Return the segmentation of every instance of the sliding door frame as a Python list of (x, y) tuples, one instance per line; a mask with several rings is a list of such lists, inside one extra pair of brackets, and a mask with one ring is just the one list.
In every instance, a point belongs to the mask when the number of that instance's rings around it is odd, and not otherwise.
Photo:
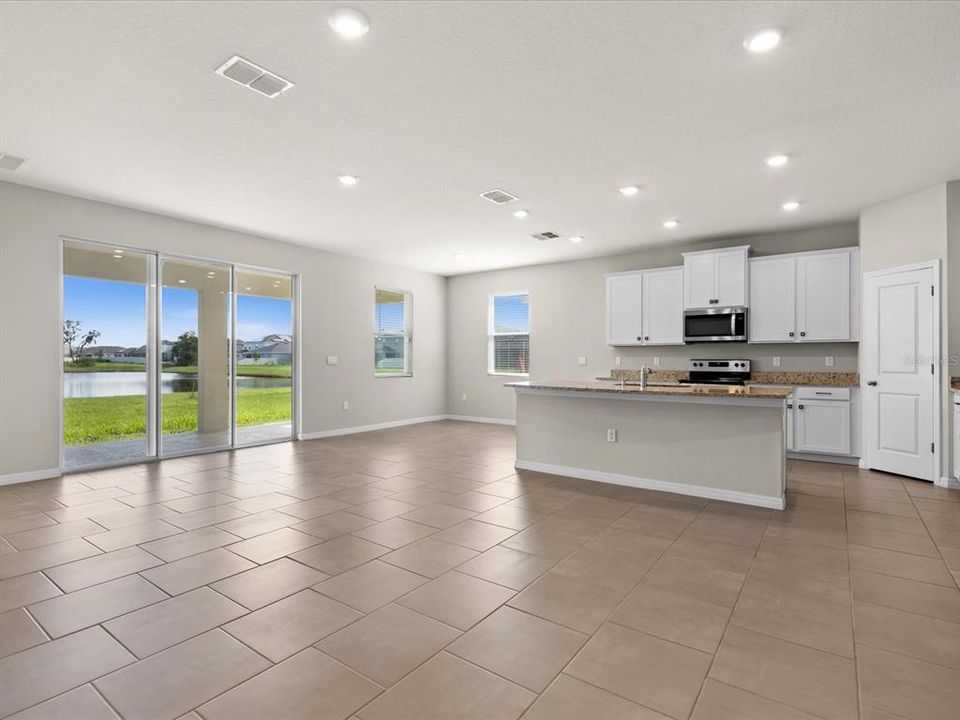
[[(301, 316), (301, 275), (284, 270), (209, 258), (171, 253), (69, 235), (59, 235), (58, 240), (59, 302), (56, 335), (58, 339), (59, 397), (58, 419), (59, 469), (64, 474), (147, 463), (154, 463), (164, 460), (301, 440), (301, 345), (300, 338)], [(147, 404), (146, 453), (144, 457), (71, 467), (65, 467), (65, 443), (63, 343), (62, 338), (64, 315), (64, 250), (67, 242), (126, 251), (147, 256), (147, 308), (145, 320), (147, 331)], [(228, 445), (182, 452), (161, 454), (162, 417), (161, 391), (162, 387), (162, 289), (160, 285), (161, 262), (166, 259), (222, 265), (229, 270), (231, 295), (229, 332), (230, 362), (230, 436)], [(259, 271), (289, 277), (291, 281), (291, 432), (289, 437), (270, 439), (254, 443), (237, 444), (236, 421), (236, 308), (237, 304), (236, 275), (239, 270)]]

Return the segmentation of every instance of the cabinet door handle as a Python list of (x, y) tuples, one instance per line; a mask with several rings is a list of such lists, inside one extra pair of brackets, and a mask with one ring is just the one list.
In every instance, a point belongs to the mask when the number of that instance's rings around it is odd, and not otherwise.
[(802, 410), (804, 409), (804, 405), (803, 404), (799, 404), (801, 405), (798, 405), (798, 409)]
[(639, 342), (641, 342), (643, 341), (643, 337), (641, 336), (639, 336), (635, 339)]
[(788, 403), (787, 406), (788, 409), (793, 409), (793, 405), (792, 403)]
[(790, 331), (792, 332), (789, 332), (789, 337), (793, 337), (795, 336), (795, 332), (794, 331)]
[(647, 341), (649, 341), (649, 336), (645, 336), (644, 339), (645, 343)]
[(801, 337), (805, 337), (806, 334), (805, 331), (801, 331), (800, 334)]
[(875, 380), (870, 380), (872, 381), (868, 381), (867, 384), (869, 386), (874, 387), (878, 385), (878, 382)]

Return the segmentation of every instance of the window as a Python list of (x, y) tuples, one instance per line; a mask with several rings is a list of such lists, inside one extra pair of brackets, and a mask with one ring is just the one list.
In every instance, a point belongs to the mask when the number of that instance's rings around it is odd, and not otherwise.
[(375, 288), (374, 347), (375, 377), (407, 377), (412, 375), (411, 354), (412, 294), (408, 292)]
[(529, 295), (525, 292), (492, 295), (490, 299), (488, 339), (488, 373), (498, 375), (529, 375)]

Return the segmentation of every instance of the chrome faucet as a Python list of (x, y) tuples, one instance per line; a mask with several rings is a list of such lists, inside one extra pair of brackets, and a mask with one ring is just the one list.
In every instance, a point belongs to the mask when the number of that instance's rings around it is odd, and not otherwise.
[(647, 385), (648, 376), (650, 372), (649, 368), (644, 364), (643, 364), (640, 370), (640, 384), (639, 386), (641, 390), (646, 389)]

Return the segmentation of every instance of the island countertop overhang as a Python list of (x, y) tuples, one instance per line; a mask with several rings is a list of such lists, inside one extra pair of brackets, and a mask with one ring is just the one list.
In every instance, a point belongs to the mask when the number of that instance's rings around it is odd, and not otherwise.
[(622, 385), (618, 382), (602, 381), (524, 381), (505, 383), (506, 387), (512, 387), (519, 393), (555, 394), (613, 399), (638, 400), (654, 400), (672, 402), (702, 402), (773, 406), (783, 405), (794, 390), (793, 386), (754, 386), (668, 385), (649, 385), (642, 389), (638, 386)]

